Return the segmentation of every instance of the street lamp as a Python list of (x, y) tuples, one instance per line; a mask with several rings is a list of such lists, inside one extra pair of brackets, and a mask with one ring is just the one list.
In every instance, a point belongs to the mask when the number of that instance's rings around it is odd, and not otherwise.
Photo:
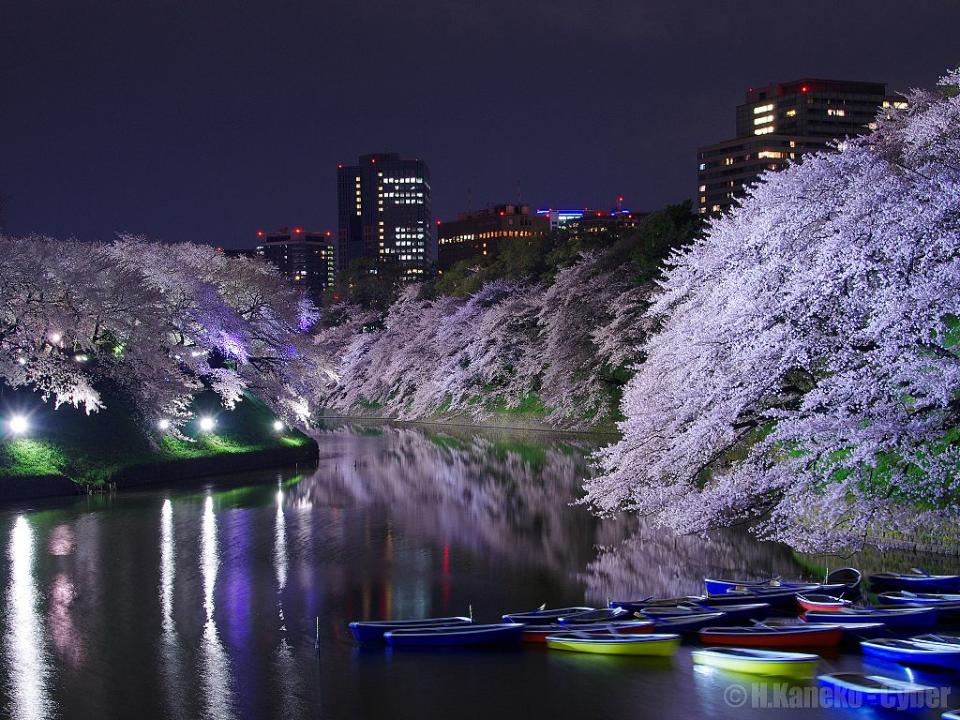
[(162, 431), (167, 431), (170, 427), (170, 421), (165, 418), (158, 420), (157, 424), (158, 428)]
[(284, 427), (284, 423), (280, 420), (275, 420), (273, 423), (273, 428), (275, 432), (279, 432), (283, 431)]
[(215, 422), (214, 418), (207, 416), (200, 418), (199, 425), (201, 431), (205, 432), (209, 432), (213, 430), (215, 426)]
[(29, 422), (26, 416), (18, 414), (11, 417), (8, 421), (8, 428), (11, 433), (15, 435), (21, 435), (26, 433), (29, 428)]

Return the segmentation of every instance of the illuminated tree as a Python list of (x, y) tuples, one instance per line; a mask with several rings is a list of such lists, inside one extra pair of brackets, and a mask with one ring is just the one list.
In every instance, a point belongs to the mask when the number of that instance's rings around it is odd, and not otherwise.
[(622, 439), (599, 454), (600, 474), (587, 482), (587, 501), (600, 512), (632, 509), (684, 533), (753, 520), (760, 536), (784, 541), (807, 551), (859, 546), (870, 527), (891, 527), (907, 534), (940, 522), (956, 523), (960, 450), (960, 164), (960, 70), (943, 77), (940, 91), (910, 93), (908, 110), (882, 112), (875, 133), (839, 144), (838, 152), (819, 154), (781, 173), (767, 174), (735, 211), (715, 221), (703, 239), (675, 257), (648, 318), (662, 328), (645, 343), (645, 358), (623, 395)]

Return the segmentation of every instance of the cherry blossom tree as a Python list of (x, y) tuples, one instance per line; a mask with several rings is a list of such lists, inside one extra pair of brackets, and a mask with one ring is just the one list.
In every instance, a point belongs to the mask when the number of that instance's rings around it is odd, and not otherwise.
[(103, 390), (107, 385), (127, 395), (144, 426), (153, 427), (162, 419), (174, 434), (187, 418), (190, 399), (208, 384), (229, 407), (250, 390), (289, 422), (306, 422), (318, 382), (330, 372), (307, 333), (319, 315), (315, 307), (265, 262), (228, 257), (211, 247), (190, 244), (166, 245), (125, 236), (110, 244), (57, 241), (42, 237), (0, 238), (0, 378), (12, 387), (31, 386), (57, 405), (68, 403), (92, 413), (104, 406)]
[(647, 318), (661, 329), (644, 343), (644, 359), (623, 396), (622, 440), (598, 454), (599, 475), (586, 482), (586, 502), (603, 514), (632, 509), (680, 532), (701, 532), (716, 526), (750, 522), (761, 537), (784, 541), (809, 552), (857, 547), (872, 528), (889, 527), (907, 534), (957, 520), (960, 458), (960, 133), (960, 70), (941, 79), (939, 90), (910, 92), (908, 110), (884, 110), (873, 134), (839, 143), (836, 152), (819, 153), (780, 173), (768, 173), (735, 211), (715, 221), (699, 242), (674, 256)]

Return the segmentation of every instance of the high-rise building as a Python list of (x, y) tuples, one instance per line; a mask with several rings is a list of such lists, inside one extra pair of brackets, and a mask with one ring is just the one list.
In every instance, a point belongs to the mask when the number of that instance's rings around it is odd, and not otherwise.
[(335, 270), (335, 247), (331, 231), (315, 232), (308, 231), (300, 227), (282, 229), (272, 232), (257, 230), (256, 254), (276, 266), (283, 275), (309, 292), (316, 300), (320, 300), (324, 292), (334, 284)]
[(546, 235), (550, 229), (549, 221), (544, 217), (531, 213), (528, 205), (502, 204), (476, 211), (460, 213), (454, 221), (437, 222), (438, 250), (438, 266), (441, 271), (447, 270), (462, 260), (495, 256), (509, 243), (519, 242)]
[(416, 279), (437, 262), (437, 243), (432, 220), (430, 175), (427, 163), (418, 159), (404, 159), (394, 153), (360, 155), (358, 164), (353, 166), (338, 165), (338, 269), (343, 272), (356, 260), (364, 258), (376, 261), (376, 266), (395, 265), (405, 279)]
[(743, 104), (736, 108), (736, 138), (698, 148), (698, 206), (700, 214), (714, 214), (725, 211), (763, 171), (780, 170), (806, 153), (822, 150), (834, 139), (861, 134), (869, 131), (880, 107), (902, 108), (907, 105), (901, 97), (887, 97), (885, 84), (821, 79), (805, 79), (748, 90)]

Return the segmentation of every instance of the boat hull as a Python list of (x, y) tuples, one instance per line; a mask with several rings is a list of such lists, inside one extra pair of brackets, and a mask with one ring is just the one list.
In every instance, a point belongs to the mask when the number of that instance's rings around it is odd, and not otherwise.
[[(864, 655), (894, 662), (901, 664), (960, 670), (960, 648), (923, 642), (914, 643), (888, 643), (881, 641), (865, 641), (860, 644)], [(915, 645), (907, 648), (907, 644)]]
[[(576, 626), (576, 632), (590, 632), (611, 630), (616, 633), (627, 635), (652, 633), (656, 625), (651, 621), (638, 620), (614, 623), (600, 623), (593, 625)], [(546, 636), (570, 632), (571, 628), (567, 625), (554, 624), (547, 626), (525, 626), (523, 633), (523, 643), (545, 643)]]
[(842, 624), (859, 623), (872, 623), (883, 622), (890, 630), (919, 629), (928, 629), (936, 626), (937, 620), (937, 611), (933, 607), (887, 611), (879, 610), (872, 612), (843, 611), (833, 612), (808, 612), (805, 616), (810, 623), (838, 623)]
[(869, 576), (870, 588), (875, 591), (886, 591), (905, 590), (913, 592), (946, 593), (960, 592), (960, 575), (935, 575), (929, 576), (905, 574), (882, 573)]
[(492, 645), (499, 646), (510, 646), (517, 645), (521, 642), (524, 625), (517, 623), (505, 623), (501, 624), (446, 628), (402, 629), (385, 633), (384, 638), (388, 645), (395, 647), (459, 647)]
[(579, 633), (550, 635), (545, 639), (549, 649), (594, 654), (629, 656), (670, 657), (675, 654), (680, 643), (680, 637), (675, 634), (652, 635), (640, 636), (634, 638), (612, 637), (581, 637)]
[(800, 680), (813, 678), (816, 674), (818, 663), (816, 656), (806, 656), (802, 659), (789, 659), (782, 657), (784, 653), (771, 653), (771, 657), (741, 657), (719, 653), (709, 648), (705, 650), (694, 650), (692, 654), (694, 664), (740, 673), (767, 676), (788, 678)]
[(502, 617), (503, 623), (521, 623), (527, 625), (544, 625), (557, 623), (560, 617), (576, 615), (576, 614), (595, 610), (594, 608), (584, 607), (567, 607), (563, 608), (548, 609), (504, 614)]
[(820, 628), (805, 627), (793, 629), (777, 629), (769, 632), (759, 629), (748, 628), (737, 631), (732, 628), (705, 628), (698, 634), (703, 643), (713, 645), (723, 645), (743, 647), (780, 648), (830, 649), (839, 647), (845, 638), (843, 628), (834, 627)]
[[(828, 687), (843, 695), (852, 707), (861, 707), (903, 710), (917, 712), (924, 709), (928, 700), (936, 695), (937, 691), (934, 687), (899, 681), (879, 676), (866, 676), (855, 673), (838, 673), (818, 676), (818, 684), (823, 687)], [(875, 682), (885, 687), (874, 687), (869, 681)]]
[(414, 628), (426, 628), (470, 625), (473, 621), (469, 618), (456, 616), (454, 617), (430, 618), (415, 620), (383, 621), (354, 621), (349, 624), (349, 628), (356, 641), (360, 643), (384, 642), (384, 633), (396, 630)]

